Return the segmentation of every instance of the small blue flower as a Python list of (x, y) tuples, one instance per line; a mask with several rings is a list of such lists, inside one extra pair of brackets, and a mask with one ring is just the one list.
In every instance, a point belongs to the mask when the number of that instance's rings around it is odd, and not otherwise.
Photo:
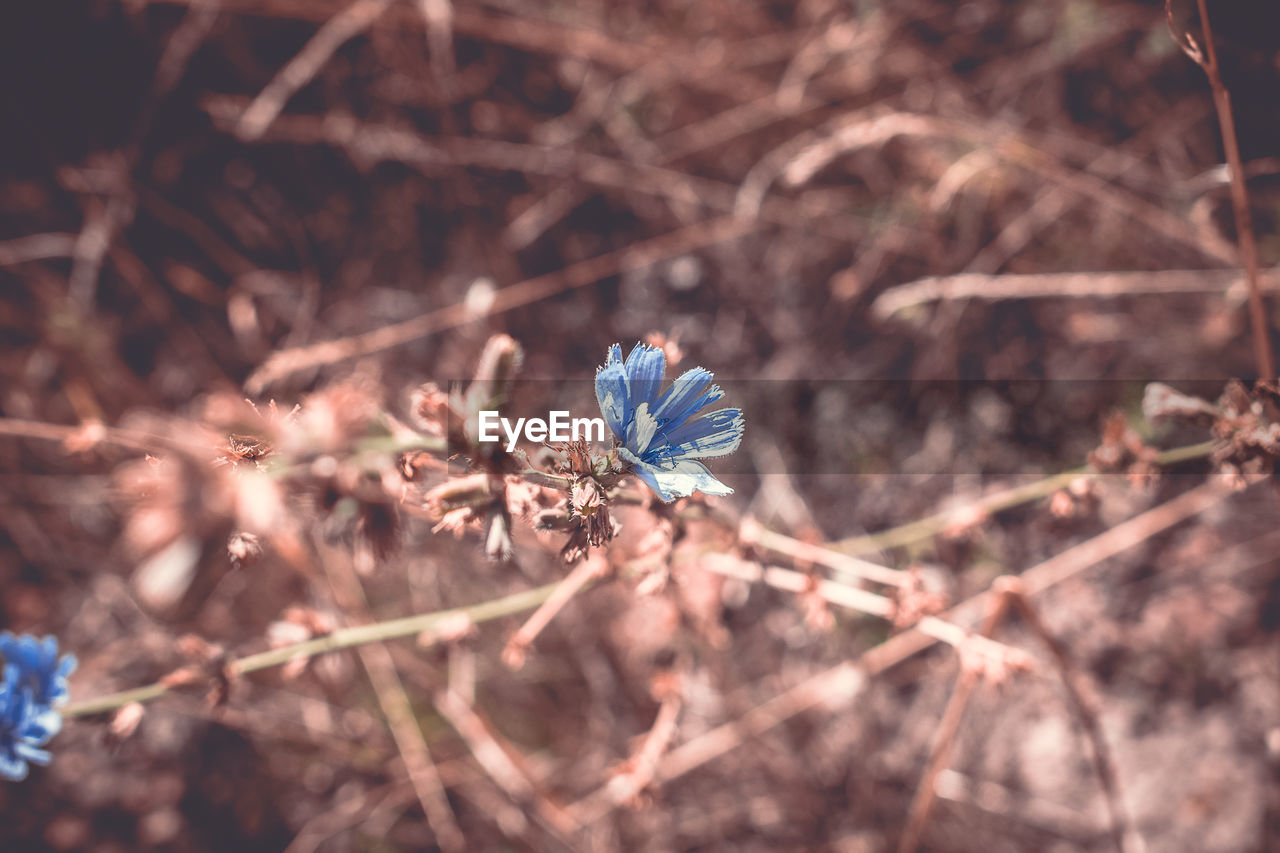
[(699, 460), (729, 455), (740, 446), (744, 429), (742, 410), (735, 408), (722, 409), (696, 416), (703, 407), (720, 399), (724, 392), (711, 382), (713, 374), (698, 366), (680, 375), (666, 391), (659, 394), (665, 370), (665, 357), (661, 349), (638, 344), (623, 361), (620, 345), (610, 347), (605, 365), (596, 374), (596, 395), (602, 414), (620, 445), (618, 455), (632, 465), (634, 472), (665, 502), (697, 491), (710, 495), (731, 495), (732, 489), (716, 479)]
[(46, 764), (51, 756), (41, 748), (61, 728), (62, 718), (57, 706), (66, 703), (69, 693), (67, 678), (77, 665), (74, 655), (58, 656), (57, 640), (51, 636), (40, 639), (27, 635), (17, 636), (5, 631), (0, 636), (0, 656), (4, 657), (3, 680), (0, 684), (0, 774), (14, 780), (26, 778), (28, 761)]
[(44, 709), (35, 703), (30, 690), (20, 683), (20, 669), (12, 665), (6, 665), (0, 688), (0, 775), (14, 781), (23, 780), (28, 772), (28, 762), (47, 764), (51, 757), (49, 752), (40, 748), (56, 733), (46, 725), (47, 715)]
[(76, 668), (77, 662), (74, 655), (65, 655), (59, 660), (57, 639), (49, 635), (40, 640), (30, 635), (16, 636), (9, 632), (2, 632), (0, 636), (0, 654), (7, 664), (17, 667), (21, 673), (23, 685), (31, 688), (33, 699), (37, 704), (51, 706), (59, 705), (67, 701), (69, 694), (67, 678)]

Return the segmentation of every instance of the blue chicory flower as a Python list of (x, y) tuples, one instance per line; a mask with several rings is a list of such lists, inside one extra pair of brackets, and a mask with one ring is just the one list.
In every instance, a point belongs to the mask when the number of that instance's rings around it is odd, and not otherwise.
[(4, 657), (3, 680), (0, 684), (0, 775), (15, 780), (26, 778), (28, 762), (47, 764), (50, 757), (48, 752), (39, 748), (61, 729), (62, 717), (58, 707), (66, 702), (69, 694), (67, 678), (77, 665), (74, 655), (58, 656), (57, 639), (51, 636), (40, 639), (27, 635), (17, 636), (5, 631), (0, 636), (0, 656)]
[(663, 350), (638, 343), (624, 361), (618, 343), (609, 348), (606, 364), (596, 371), (596, 395), (603, 417), (620, 444), (618, 454), (664, 502), (699, 491), (709, 495), (731, 495), (732, 489), (716, 479), (699, 460), (729, 455), (739, 447), (745, 427), (741, 409), (727, 408), (696, 416), (703, 407), (720, 399), (724, 392), (711, 382), (713, 374), (698, 366), (681, 374), (665, 392), (658, 394), (666, 370)]
[(21, 671), (24, 685), (32, 690), (33, 700), (39, 705), (55, 706), (66, 702), (69, 695), (67, 677), (75, 670), (77, 663), (75, 656), (68, 654), (59, 659), (57, 639), (49, 635), (40, 640), (30, 635), (16, 636), (9, 632), (2, 632), (0, 636), (0, 654), (7, 664), (15, 666)]
[(29, 689), (22, 684), (20, 668), (6, 664), (0, 687), (0, 775), (15, 782), (28, 776), (28, 762), (47, 764), (51, 757), (49, 752), (40, 748), (56, 733), (46, 725), (47, 715), (42, 707), (36, 704)]

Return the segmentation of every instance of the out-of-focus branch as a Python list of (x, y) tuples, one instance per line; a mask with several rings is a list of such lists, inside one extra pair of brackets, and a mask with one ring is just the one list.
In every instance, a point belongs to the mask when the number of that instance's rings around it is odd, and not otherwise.
[(1249, 289), (1249, 310), (1256, 364), (1261, 379), (1273, 380), (1276, 376), (1268, 320), (1259, 280), (1259, 265), (1245, 173), (1240, 153), (1230, 95), (1222, 80), (1209, 16), (1205, 0), (1197, 0), (1197, 7), (1205, 44), (1203, 48), (1189, 32), (1179, 34), (1174, 30), (1172, 0), (1166, 0), (1166, 12), (1170, 28), (1176, 41), (1186, 54), (1203, 69), (1210, 83), (1230, 174), (1231, 197), (1240, 255)]
[[(981, 668), (966, 665), (962, 658), (960, 671), (947, 705), (935, 733), (925, 771), (918, 786), (910, 807), (905, 827), (898, 846), (899, 853), (914, 853), (921, 838), (936, 796), (936, 782), (939, 775), (945, 768), (968, 701), (982, 674)], [(1007, 597), (998, 593), (994, 599), (988, 599), (988, 612), (978, 633), (982, 637), (989, 639), (1004, 618), (1009, 606)]]
[(237, 127), (238, 136), (245, 140), (254, 140), (261, 136), (283, 109), (287, 101), (313, 78), (339, 47), (373, 24), (391, 4), (392, 0), (358, 0), (327, 21), (295, 57), (287, 63), (259, 94), (240, 117)]
[[(832, 543), (828, 547), (847, 554), (861, 554), (913, 544), (928, 539), (955, 525), (980, 520), (992, 514), (1019, 506), (1049, 495), (1080, 477), (1095, 478), (1108, 475), (1086, 468), (1077, 468), (1030, 483), (993, 493), (969, 505), (944, 511), (901, 525), (874, 533), (849, 538)], [(1162, 451), (1153, 462), (1160, 466), (1167, 466), (1206, 457), (1213, 451), (1214, 442), (1205, 442)]]
[[(938, 642), (916, 626), (863, 653), (856, 661), (846, 661), (816, 674), (739, 717), (678, 746), (664, 758), (657, 775), (658, 781), (671, 781), (728, 752), (798, 714), (822, 704), (844, 708), (863, 689), (867, 677), (879, 674)], [(1035, 595), (1072, 577), (1082, 571), (1216, 505), (1233, 492), (1220, 482), (1211, 481), (1196, 487), (1163, 504), (1138, 515), (1025, 571), (1019, 578), (1027, 595)], [(979, 617), (993, 594), (989, 589), (940, 614), (947, 622), (969, 622)]]
[[(232, 660), (225, 667), (231, 675), (238, 676), (282, 665), (293, 660), (362, 645), (431, 632), (443, 625), (456, 624), (460, 617), (476, 623), (489, 621), (533, 609), (545, 602), (562, 585), (562, 581), (534, 589), (471, 605), (337, 630), (327, 635)], [(112, 711), (132, 702), (145, 702), (166, 694), (170, 688), (162, 683), (158, 683), (70, 704), (61, 711), (65, 717), (80, 717)]]
[[(449, 801), (428, 745), (389, 650), (381, 643), (369, 643), (357, 646), (357, 653), (368, 676), (424, 814), (439, 846), (446, 853), (460, 853), (468, 846)], [(348, 560), (341, 556), (322, 554), (321, 561), (325, 567), (335, 601), (347, 612), (362, 620), (368, 619), (368, 602), (358, 575)]]
[(528, 648), (541, 632), (574, 596), (609, 571), (609, 565), (597, 549), (583, 559), (555, 589), (528, 620), (509, 640), (503, 652), (503, 659), (511, 668), (520, 668), (523, 664)]

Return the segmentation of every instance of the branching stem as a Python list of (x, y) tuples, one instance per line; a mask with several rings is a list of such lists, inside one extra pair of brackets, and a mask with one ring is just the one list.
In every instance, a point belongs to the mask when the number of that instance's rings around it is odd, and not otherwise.
[[(282, 665), (296, 659), (382, 641), (416, 635), (437, 627), (449, 620), (464, 616), (476, 623), (488, 621), (534, 609), (550, 598), (563, 582), (559, 582), (472, 605), (336, 630), (328, 635), (235, 659), (227, 665), (228, 673), (236, 676)], [(160, 697), (169, 691), (169, 687), (158, 681), (150, 685), (71, 704), (62, 710), (64, 717), (80, 717), (108, 712), (134, 702), (144, 702)]]

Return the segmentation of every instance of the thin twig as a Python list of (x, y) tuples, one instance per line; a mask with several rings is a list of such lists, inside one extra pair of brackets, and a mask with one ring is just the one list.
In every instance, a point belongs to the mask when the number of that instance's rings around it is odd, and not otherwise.
[[(921, 838), (936, 796), (936, 782), (949, 760), (951, 749), (969, 699), (982, 673), (980, 668), (966, 665), (962, 657), (959, 674), (933, 739), (927, 764), (910, 806), (905, 827), (898, 846), (899, 853), (914, 853)], [(1008, 608), (1007, 596), (999, 595), (993, 599), (989, 599), (988, 612), (977, 635), (989, 639), (1004, 618)]]
[(98, 444), (107, 444), (145, 453), (153, 453), (163, 446), (186, 452), (213, 452), (214, 444), (200, 442), (189, 439), (109, 426), (94, 421), (75, 426), (9, 418), (0, 418), (0, 435), (64, 443), (71, 447), (89, 448)]
[(456, 90), (456, 63), (453, 45), (453, 21), (455, 14), (451, 0), (418, 0), (418, 7), (426, 26), (431, 68), (446, 96), (450, 99), (454, 97)]
[(672, 690), (662, 701), (654, 722), (639, 748), (629, 760), (627, 771), (614, 776), (598, 789), (572, 805), (568, 811), (583, 824), (588, 825), (602, 819), (619, 806), (632, 801), (653, 782), (661, 759), (675, 735), (679, 716), (683, 701), (679, 690)]
[(906, 572), (847, 555), (823, 546), (807, 543), (781, 533), (771, 531), (756, 523), (744, 522), (740, 532), (740, 539), (744, 544), (757, 545), (762, 548), (797, 559), (819, 564), (833, 570), (888, 586), (900, 586), (907, 582)]
[[(938, 642), (916, 626), (863, 653), (856, 661), (846, 661), (815, 675), (739, 717), (678, 746), (663, 761), (656, 778), (664, 782), (673, 780), (728, 752), (798, 714), (824, 703), (844, 707), (861, 691), (867, 678), (881, 673)], [(1084, 570), (1216, 505), (1233, 491), (1218, 482), (1208, 482), (1139, 515), (1024, 572), (1021, 577), (1026, 593), (1031, 596), (1066, 580)], [(991, 592), (986, 590), (941, 615), (948, 622), (971, 621), (986, 608)]]
[(240, 138), (247, 141), (259, 138), (277, 117), (292, 96), (314, 78), (321, 68), (342, 45), (372, 25), (391, 4), (393, 0), (357, 0), (325, 23), (294, 58), (290, 60), (264, 88), (240, 117), (237, 128)]
[[(1135, 295), (1181, 293), (1232, 293), (1234, 289), (1246, 287), (1246, 279), (1234, 270), (1163, 270), (1138, 272), (1118, 271), (1016, 274), (999, 275), (975, 272), (927, 277), (892, 287), (878, 296), (871, 306), (872, 313), (883, 320), (907, 309), (934, 302), (973, 299), (992, 301), (1056, 298), (1115, 298)], [(1280, 290), (1280, 269), (1267, 269), (1260, 286), (1269, 291)]]
[(740, 215), (755, 215), (760, 211), (773, 184), (780, 179), (790, 187), (801, 186), (836, 158), (867, 147), (882, 146), (899, 137), (922, 139), (958, 140), (987, 148), (996, 157), (1056, 183), (1077, 195), (1107, 206), (1178, 244), (1191, 247), (1216, 260), (1225, 261), (1219, 245), (1206, 240), (1184, 220), (1153, 203), (1094, 174), (1072, 168), (1016, 130), (918, 114), (869, 108), (837, 119), (817, 131), (806, 131), (767, 153), (743, 178), (734, 207)]
[(667, 783), (748, 742), (798, 714), (824, 704), (834, 709), (846, 707), (864, 688), (867, 677), (856, 662), (846, 661), (810, 677), (748, 711), (736, 719), (721, 725), (684, 743), (668, 752), (661, 763), (655, 777), (658, 782)]
[(512, 668), (520, 668), (523, 664), (528, 648), (541, 632), (576, 594), (586, 588), (609, 571), (609, 565), (598, 550), (593, 551), (576, 565), (554, 591), (516, 632), (508, 641), (502, 655), (504, 661)]
[(77, 241), (77, 235), (66, 233), (42, 233), (24, 236), (0, 242), (0, 266), (9, 266), (34, 261), (71, 257)]
[(1066, 646), (1047, 629), (1034, 605), (1024, 592), (1022, 582), (1017, 578), (1006, 578), (1004, 588), (1006, 596), (1016, 607), (1020, 615), (1032, 631), (1050, 651), (1073, 710), (1086, 735), (1091, 759), (1104, 794), (1110, 816), (1112, 837), (1119, 853), (1139, 853), (1146, 848), (1129, 815), (1120, 790), (1119, 777), (1100, 723), (1098, 711), (1090, 699), (1084, 675), (1074, 663)]
[[(831, 580), (815, 578), (804, 573), (775, 566), (763, 566), (743, 561), (729, 555), (708, 554), (697, 563), (697, 567), (719, 574), (751, 582), (759, 582), (776, 589), (798, 594), (815, 594), (830, 604), (883, 619), (892, 618), (895, 603), (889, 598)], [(1019, 666), (1028, 666), (1031, 661), (1025, 654), (1000, 643), (972, 634), (959, 626), (935, 616), (925, 616), (915, 625), (916, 629), (935, 640), (944, 642), (958, 649), (969, 646), (982, 655), (1007, 659)]]
[(132, 175), (142, 156), (143, 142), (152, 128), (161, 103), (181, 80), (192, 58), (210, 31), (218, 16), (220, 0), (189, 0), (187, 13), (166, 43), (150, 87), (125, 145), (110, 158), (105, 189), (108, 198), (104, 204), (94, 199), (87, 201), (85, 219), (71, 252), (72, 266), (68, 280), (68, 293), (73, 303), (86, 313), (94, 301), (104, 259), (115, 237), (130, 226), (136, 215), (136, 199), (132, 189)]
[[(1276, 377), (1267, 315), (1259, 281), (1259, 265), (1245, 173), (1240, 153), (1230, 95), (1222, 80), (1208, 12), (1205, 0), (1196, 0), (1205, 43), (1202, 49), (1190, 33), (1184, 33), (1185, 42), (1174, 31), (1174, 36), (1179, 45), (1205, 72), (1210, 82), (1231, 179), (1231, 197), (1241, 261), (1244, 267), (1249, 289), (1249, 309), (1256, 363), (1261, 378), (1270, 380)], [(1166, 1), (1166, 11), (1171, 31), (1173, 24), (1171, 0)]]
[[(419, 635), (444, 625), (455, 624), (464, 617), (477, 624), (534, 609), (544, 602), (561, 586), (564, 581), (471, 605), (337, 630), (327, 635), (235, 659), (227, 663), (227, 670), (234, 677), (285, 664), (292, 660), (358, 646), (363, 644)], [(61, 711), (65, 717), (80, 717), (112, 711), (132, 702), (146, 702), (170, 691), (163, 683), (158, 683), (70, 704)]]
[[(389, 650), (380, 642), (358, 645), (357, 653), (368, 676), (424, 814), (440, 848), (448, 853), (460, 853), (468, 846), (448, 799), (426, 741)], [(358, 576), (348, 560), (336, 555), (329, 559), (322, 559), (335, 599), (344, 610), (359, 619), (368, 619), (367, 600)]]
[(412, 802), (413, 794), (411, 787), (403, 782), (390, 782), (337, 802), (308, 820), (295, 836), (283, 853), (313, 853), (327, 840), (345, 830), (357, 825), (378, 807), (392, 801), (403, 804)]
[[(732, 183), (674, 169), (641, 158), (621, 159), (565, 146), (452, 136), (428, 136), (407, 128), (384, 123), (359, 121), (339, 112), (322, 115), (287, 115), (279, 117), (261, 140), (299, 145), (323, 144), (341, 148), (359, 168), (366, 169), (381, 162), (399, 162), (430, 173), (462, 167), (522, 172), (635, 193), (651, 194), (668, 200), (674, 208), (707, 208), (726, 214), (734, 213), (736, 187)], [(808, 234), (815, 232), (845, 241), (866, 231), (865, 220), (799, 199), (776, 197), (766, 200), (755, 214), (768, 224)], [(242, 97), (222, 95), (206, 97), (202, 106), (218, 128), (234, 130), (243, 112)]]
[[(1108, 475), (1082, 467), (1053, 475), (1040, 480), (996, 492), (963, 507), (945, 510), (926, 517), (875, 533), (853, 537), (828, 544), (828, 548), (852, 555), (869, 553), (914, 544), (936, 535), (956, 524), (985, 518), (992, 514), (1019, 506), (1049, 495), (1079, 478), (1096, 478)], [(1213, 449), (1213, 441), (1161, 451), (1154, 461), (1159, 466), (1168, 466), (1209, 456)]]
[(436, 708), (460, 736), (476, 761), (494, 783), (518, 805), (532, 807), (537, 817), (565, 843), (581, 828), (577, 820), (542, 794), (526, 769), (513, 759), (510, 752), (515, 747), (500, 743), (492, 729), (471, 704), (450, 687), (437, 692), (434, 700)]
[(759, 228), (757, 221), (725, 216), (705, 221), (570, 265), (560, 270), (512, 284), (498, 291), (491, 303), (480, 313), (461, 302), (396, 323), (353, 336), (275, 352), (246, 380), (245, 388), (255, 395), (270, 385), (297, 372), (329, 365), (398, 346), (433, 333), (453, 328), (467, 322), (525, 306), (560, 293), (594, 284), (607, 277), (646, 268), (668, 258), (716, 243), (732, 241)]

